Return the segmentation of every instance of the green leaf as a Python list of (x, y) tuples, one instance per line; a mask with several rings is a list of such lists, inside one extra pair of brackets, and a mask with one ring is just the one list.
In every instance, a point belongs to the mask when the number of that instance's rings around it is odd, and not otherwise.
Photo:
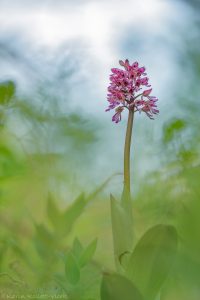
[(113, 274), (109, 275), (104, 275), (102, 279), (101, 288), (100, 295), (101, 293), (101, 300), (143, 300), (143, 298), (140, 292), (139, 291), (130, 280), (121, 275), (116, 274)]
[(86, 248), (83, 252), (80, 258), (79, 263), (80, 267), (82, 267), (86, 265), (92, 258), (96, 250), (97, 244), (97, 239), (96, 239), (92, 241)]
[(116, 201), (112, 195), (111, 196), (111, 212), (112, 226), (113, 238), (114, 246), (114, 250), (116, 265), (118, 267), (120, 267), (120, 258), (122, 254), (132, 251), (133, 241), (133, 232), (132, 223), (130, 219), (127, 215), (126, 211), (122, 205)]
[(14, 175), (19, 174), (23, 168), (23, 166), (16, 155), (17, 154), (5, 145), (0, 145), (0, 179), (4, 179)]
[(52, 234), (47, 228), (44, 224), (35, 224), (36, 232), (36, 234), (38, 238), (39, 239), (47, 243), (47, 244), (52, 242), (53, 240), (53, 236)]
[(121, 175), (121, 173), (116, 173), (110, 176), (100, 185), (90, 194), (87, 196), (86, 201), (89, 202), (92, 200), (94, 200), (95, 197), (104, 189), (113, 178), (114, 177), (118, 175)]
[(48, 258), (52, 257), (55, 253), (54, 253), (56, 246), (56, 238), (47, 228), (44, 224), (35, 224), (36, 234), (34, 239), (35, 245), (39, 255), (43, 258)]
[(127, 272), (128, 276), (135, 284), (140, 290), (143, 294), (148, 300), (154, 299), (168, 275), (174, 260), (177, 248), (177, 234), (176, 230), (173, 226), (161, 225), (156, 225), (147, 231), (142, 237), (137, 244), (130, 258)]
[(15, 86), (14, 82), (12, 81), (6, 81), (1, 83), (0, 84), (0, 104), (4, 104), (9, 103), (13, 96), (14, 96), (16, 87)]
[(64, 228), (63, 228), (66, 233), (68, 233), (71, 231), (72, 227), (76, 221), (83, 211), (86, 205), (86, 203), (84, 195), (85, 194), (81, 194), (62, 215), (63, 224)]
[(181, 132), (186, 126), (186, 122), (182, 119), (172, 119), (169, 124), (165, 125), (163, 131), (163, 141), (166, 143), (168, 143), (172, 141), (175, 136), (175, 134)]
[(75, 257), (79, 259), (83, 251), (83, 247), (81, 243), (78, 239), (79, 238), (75, 238), (73, 244), (72, 251), (75, 256)]
[(61, 221), (61, 213), (58, 209), (53, 199), (52, 198), (52, 197), (49, 193), (47, 203), (47, 213), (48, 217), (55, 229), (59, 229)]
[[(62, 237), (70, 233), (72, 229), (74, 224), (77, 220), (79, 216), (83, 213), (85, 208), (90, 201), (91, 201), (98, 195), (111, 179), (114, 176), (111, 176), (98, 187), (87, 197), (85, 197), (83, 193), (78, 196), (75, 200), (64, 212), (65, 213), (60, 213), (59, 217), (59, 212), (55, 205), (53, 201), (51, 199), (48, 203), (48, 215), (51, 220), (57, 227), (57, 234), (62, 236)], [(58, 218), (60, 219), (56, 221), (57, 217)]]
[(69, 282), (74, 285), (77, 284), (80, 278), (80, 272), (79, 267), (75, 258), (71, 253), (68, 253), (66, 258), (65, 267), (65, 271), (66, 277)]

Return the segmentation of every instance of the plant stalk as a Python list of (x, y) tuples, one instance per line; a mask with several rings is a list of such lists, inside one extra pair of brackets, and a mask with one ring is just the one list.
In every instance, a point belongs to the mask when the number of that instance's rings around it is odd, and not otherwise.
[(125, 141), (124, 152), (124, 187), (122, 197), (122, 203), (130, 209), (131, 203), (131, 197), (130, 178), (130, 155), (131, 143), (132, 133), (134, 114), (134, 110), (129, 110), (128, 120), (127, 125)]

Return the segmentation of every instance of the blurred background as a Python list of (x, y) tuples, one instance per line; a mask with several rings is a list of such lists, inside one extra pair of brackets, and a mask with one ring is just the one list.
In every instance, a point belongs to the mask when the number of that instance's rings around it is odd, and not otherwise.
[[(199, 43), (200, 37), (200, 1), (140, 0), (67, 0), (47, 1), (0, 0), (0, 208), (1, 236), (0, 265), (4, 286), (20, 285), (28, 273), (35, 286), (49, 278), (44, 271), (42, 246), (45, 254), (58, 246), (62, 249), (78, 235), (87, 243), (98, 236), (97, 259), (113, 268), (111, 228), (110, 227), (109, 194), (121, 195), (123, 180), (123, 149), (127, 115), (123, 114), (122, 122), (117, 125), (111, 122), (112, 112), (105, 112), (110, 69), (118, 66), (118, 60), (128, 58), (131, 62), (136, 61), (145, 66), (153, 88), (153, 95), (158, 97), (159, 114), (154, 121), (148, 119), (145, 114), (137, 115), (134, 121), (132, 153), (132, 185), (136, 224), (136, 236), (140, 236), (148, 227), (158, 222), (166, 222), (177, 226), (182, 242), (177, 270), (181, 271), (183, 279), (177, 275), (176, 279), (169, 283), (170, 288), (161, 299), (199, 299), (200, 291), (196, 284), (200, 278), (199, 201), (200, 159), (199, 155), (200, 137), (199, 133), (200, 55)], [(54, 222), (83, 191), (86, 196), (85, 206), (90, 203), (82, 215), (83, 206), (74, 219), (73, 230), (69, 232), (57, 242), (52, 236), (52, 211), (56, 211), (55, 205), (61, 211), (53, 218)], [(34, 272), (40, 277), (37, 282), (32, 279)], [(31, 265), (26, 249), (33, 257)], [(39, 265), (37, 273), (32, 264)], [(36, 255), (39, 246), (40, 259)], [(172, 285), (177, 282), (176, 288)]]

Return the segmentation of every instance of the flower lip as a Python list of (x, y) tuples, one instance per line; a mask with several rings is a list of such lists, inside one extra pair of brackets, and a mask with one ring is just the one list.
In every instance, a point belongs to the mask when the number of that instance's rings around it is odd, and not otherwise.
[(124, 108), (123, 107), (120, 107), (116, 108), (116, 113), (113, 115), (112, 120), (113, 122), (118, 123), (121, 121), (121, 112), (122, 112)]

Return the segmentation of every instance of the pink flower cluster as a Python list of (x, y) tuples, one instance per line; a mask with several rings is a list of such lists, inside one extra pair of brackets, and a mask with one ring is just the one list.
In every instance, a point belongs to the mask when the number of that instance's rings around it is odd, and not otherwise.
[[(159, 100), (155, 97), (150, 95), (152, 90), (148, 82), (148, 76), (146, 78), (145, 67), (139, 67), (138, 62), (134, 62), (131, 66), (127, 58), (124, 63), (120, 59), (119, 64), (124, 67), (124, 70), (116, 68), (111, 69), (112, 73), (110, 76), (110, 84), (108, 88), (108, 95), (107, 99), (109, 103), (109, 107), (105, 110), (107, 111), (115, 109), (115, 113), (111, 120), (117, 123), (121, 120), (121, 114), (125, 107), (126, 109), (135, 111), (145, 112), (147, 116), (151, 119), (153, 119), (153, 115), (159, 113), (156, 103)], [(139, 93), (137, 93), (145, 87), (148, 88)]]

